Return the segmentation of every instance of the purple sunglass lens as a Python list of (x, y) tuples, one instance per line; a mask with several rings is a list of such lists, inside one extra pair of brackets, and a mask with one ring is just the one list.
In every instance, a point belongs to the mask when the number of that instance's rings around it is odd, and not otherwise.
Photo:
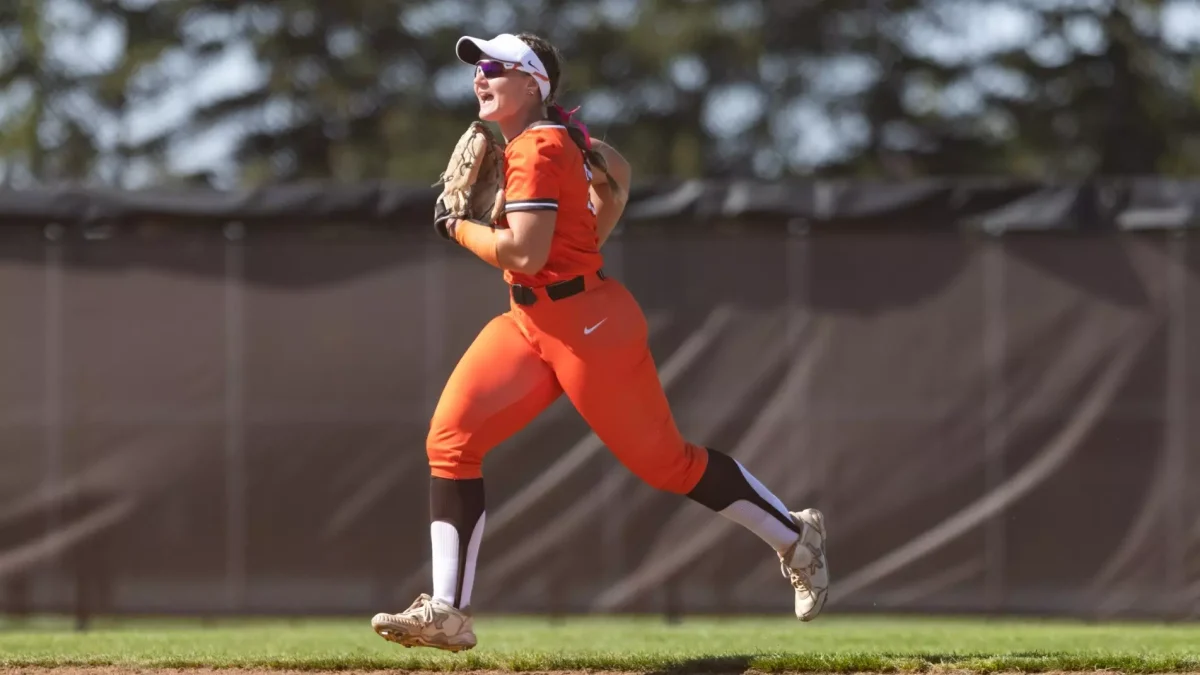
[(478, 67), (485, 77), (489, 79), (497, 77), (503, 74), (505, 70), (504, 64), (493, 61), (479, 61)]

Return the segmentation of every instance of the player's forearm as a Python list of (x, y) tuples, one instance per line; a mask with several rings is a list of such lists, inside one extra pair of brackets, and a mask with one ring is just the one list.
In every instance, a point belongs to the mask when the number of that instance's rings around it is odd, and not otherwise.
[(454, 239), (462, 246), (473, 253), (481, 259), (498, 268), (503, 268), (500, 256), (500, 248), (498, 244), (497, 230), (491, 226), (473, 221), (460, 219), (455, 222), (453, 232)]
[(474, 253), (486, 262), (498, 268), (533, 275), (543, 267), (548, 257), (548, 251), (530, 241), (519, 240), (511, 229), (499, 228), (469, 220), (459, 220), (455, 228), (455, 238), (461, 245)]

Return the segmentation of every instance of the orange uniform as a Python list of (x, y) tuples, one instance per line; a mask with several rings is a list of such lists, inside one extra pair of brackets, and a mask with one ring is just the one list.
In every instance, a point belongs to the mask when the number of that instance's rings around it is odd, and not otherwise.
[(505, 150), (506, 212), (555, 209), (557, 216), (549, 257), (543, 268), (533, 276), (504, 271), (505, 280), (513, 287), (509, 310), (488, 323), (462, 357), (444, 388), (433, 417), (426, 445), (433, 477), (451, 479), (481, 478), (484, 454), (519, 431), (564, 393), (597, 435), (625, 466), (653, 487), (680, 494), (691, 492), (704, 472), (708, 457), (705, 448), (686, 442), (677, 428), (649, 349), (647, 323), (639, 305), (622, 284), (603, 275), (596, 230), (596, 217), (589, 198), (590, 171), (564, 126), (546, 125), (528, 128), (509, 143)]
[[(589, 195), (591, 172), (578, 148), (568, 135), (565, 127), (557, 125), (544, 125), (530, 128), (512, 140), (505, 148), (505, 213), (520, 211), (552, 209), (557, 211), (556, 226), (547, 263), (538, 273), (532, 276), (505, 270), (504, 277), (508, 283), (529, 286), (542, 286), (600, 270), (604, 259), (597, 246), (595, 213)], [(502, 216), (500, 226), (507, 226), (506, 219)]]

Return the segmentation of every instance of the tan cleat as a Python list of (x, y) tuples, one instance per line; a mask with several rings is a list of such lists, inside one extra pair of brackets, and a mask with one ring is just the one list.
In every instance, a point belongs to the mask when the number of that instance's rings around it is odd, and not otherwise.
[(386, 640), (408, 647), (421, 646), (435, 648), (453, 652), (468, 650), (476, 646), (477, 640), (473, 630), (470, 612), (458, 609), (427, 594), (421, 594), (408, 609), (398, 614), (381, 613), (374, 616), (371, 623), (376, 633)]
[(791, 512), (792, 519), (801, 527), (801, 535), (796, 542), (785, 551), (779, 554), (783, 576), (789, 580), (795, 591), (795, 613), (798, 619), (806, 622), (815, 619), (825, 605), (829, 586), (829, 573), (826, 558), (826, 532), (823, 514), (814, 508), (798, 512)]

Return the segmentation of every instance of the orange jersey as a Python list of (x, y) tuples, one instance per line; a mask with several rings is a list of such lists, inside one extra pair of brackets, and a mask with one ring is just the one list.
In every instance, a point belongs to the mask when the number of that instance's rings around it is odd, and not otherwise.
[[(528, 128), (507, 144), (505, 151), (505, 212), (552, 210), (557, 212), (555, 227), (548, 259), (544, 267), (534, 276), (505, 270), (504, 276), (507, 283), (531, 286), (542, 286), (596, 271), (602, 267), (603, 258), (598, 245), (596, 217), (589, 193), (591, 173), (584, 160), (582, 152), (570, 137), (565, 126), (545, 125)], [(501, 216), (498, 226), (507, 227), (507, 219)]]

